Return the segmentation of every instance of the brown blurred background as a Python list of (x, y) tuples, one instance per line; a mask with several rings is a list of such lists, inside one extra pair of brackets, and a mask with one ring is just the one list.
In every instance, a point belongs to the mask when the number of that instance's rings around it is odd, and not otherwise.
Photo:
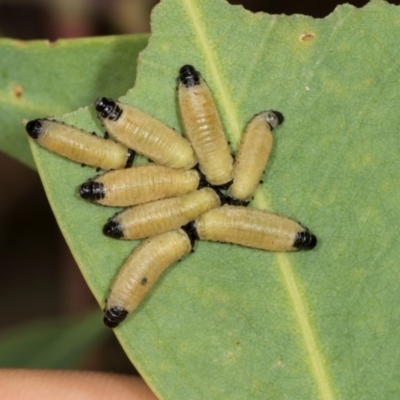
[[(62, 315), (78, 315), (97, 307), (60, 233), (47, 201), (38, 174), (0, 152), (0, 186), (2, 190), (0, 204), (0, 255), (1, 265), (0, 296), (2, 307), (0, 329), (25, 321)], [(0, 31), (2, 36), (27, 40), (32, 39), (51, 39), (129, 33), (150, 32), (149, 17), (151, 9), (158, 1), (152, 0), (0, 0)], [(331, 0), (311, 0), (305, 1), (283, 0), (259, 1), (255, 0), (237, 1), (231, 0), (230, 4), (242, 4), (246, 9), (277, 14), (292, 14), (297, 13), (320, 17), (324, 17), (333, 11), (338, 2)], [(111, 369), (120, 372), (135, 372), (111, 334), (110, 338), (100, 351), (103, 355), (112, 352), (115, 365), (110, 365), (96, 357), (86, 366), (95, 369)], [(366, 5), (366, 0), (351, 0), (352, 5), (361, 6)], [(3, 307), (12, 304), (12, 308)]]

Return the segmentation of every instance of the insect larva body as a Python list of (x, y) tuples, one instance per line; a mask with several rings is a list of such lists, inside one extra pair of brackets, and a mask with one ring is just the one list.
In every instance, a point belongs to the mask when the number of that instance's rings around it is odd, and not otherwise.
[(233, 160), (216, 106), (209, 88), (201, 77), (199, 72), (189, 65), (185, 65), (180, 70), (180, 74), (178, 78), (178, 97), (181, 117), (186, 135), (194, 149), (199, 163), (200, 169), (211, 184), (216, 186), (223, 185), (231, 181), (233, 177)]
[(208, 211), (221, 205), (221, 200), (214, 190), (210, 188), (204, 188), (181, 196), (156, 201), (128, 208), (114, 215), (107, 223), (104, 227), (103, 232), (107, 235), (115, 238), (126, 239), (136, 239), (148, 237), (156, 235), (176, 229), (194, 220), (200, 215)]
[(123, 145), (89, 133), (69, 125), (48, 119), (38, 119), (27, 122), (26, 129), (28, 133), (37, 143), (51, 151), (64, 157), (82, 164), (88, 165), (106, 170), (114, 169), (118, 169), (131, 166), (134, 158), (134, 152)]
[(246, 202), (250, 200), (258, 186), (268, 160), (271, 150), (273, 141), (272, 130), (282, 122), (283, 118), (282, 114), (276, 111), (265, 111), (254, 116), (250, 121), (247, 126), (235, 158), (233, 183), (228, 190), (228, 195), (236, 199)]
[(213, 241), (237, 244), (244, 246), (266, 250), (277, 251), (311, 250), (316, 246), (317, 240), (315, 236), (299, 223), (286, 217), (263, 210), (236, 206), (226, 205), (222, 207), (214, 209), (202, 215), (195, 220), (195, 228), (199, 239)]
[(112, 171), (106, 173), (98, 176), (82, 184), (79, 189), (79, 193), (81, 197), (87, 200), (108, 206), (125, 207), (188, 193), (197, 189), (199, 185), (199, 173), (195, 170), (186, 171), (173, 169), (151, 163), (138, 165), (128, 169)]
[(164, 270), (180, 259), (186, 254), (190, 252), (192, 248), (191, 240), (183, 229), (178, 229), (144, 240), (133, 252), (124, 263), (117, 275), (111, 287), (106, 303), (104, 311), (104, 322), (106, 326), (113, 328), (126, 318), (126, 316), (136, 308), (149, 291)]
[(119, 141), (158, 164), (167, 166), (171, 168), (184, 169), (186, 170), (192, 168), (197, 162), (194, 152), (188, 140), (183, 137), (178, 133), (160, 121), (134, 107), (105, 98), (100, 98), (96, 100), (95, 105), (98, 117), (107, 131)]

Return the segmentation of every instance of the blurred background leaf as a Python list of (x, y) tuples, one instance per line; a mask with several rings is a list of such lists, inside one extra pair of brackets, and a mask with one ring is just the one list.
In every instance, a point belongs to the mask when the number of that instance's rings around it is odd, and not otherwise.
[(27, 323), (4, 330), (0, 334), (0, 362), (2, 368), (27, 368), (60, 369), (65, 368), (72, 369), (80, 367), (83, 359), (93, 347), (98, 346), (109, 335), (101, 323), (101, 313), (99, 309), (81, 318), (63, 318)]

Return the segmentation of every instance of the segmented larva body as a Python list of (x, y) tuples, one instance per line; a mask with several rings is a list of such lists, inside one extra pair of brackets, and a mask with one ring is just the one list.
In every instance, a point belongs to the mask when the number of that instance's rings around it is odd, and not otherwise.
[(235, 159), (233, 184), (228, 188), (228, 195), (234, 198), (245, 202), (250, 201), (259, 184), (270, 154), (273, 142), (272, 130), (282, 122), (283, 118), (282, 114), (276, 111), (265, 111), (254, 116), (250, 121), (247, 126), (238, 149)]
[(211, 210), (197, 218), (194, 223), (198, 238), (204, 240), (237, 244), (248, 247), (272, 251), (284, 251), (307, 250), (313, 249), (317, 242), (317, 238), (299, 223), (286, 217), (266, 211), (238, 206), (232, 206), (227, 205)]
[(136, 108), (130, 106), (107, 98), (98, 98), (95, 103), (95, 108), (99, 119), (108, 132), (120, 142), (133, 149), (138, 153), (143, 155), (158, 164), (172, 168), (188, 170), (197, 164), (196, 157), (189, 141), (160, 121)]
[(199, 172), (195, 170), (186, 171), (173, 169), (151, 163), (138, 165), (128, 169), (112, 171), (105, 173), (87, 181), (80, 186), (79, 191), (80, 196), (87, 200), (108, 206), (125, 207), (165, 198), (177, 196), (194, 191), (198, 188), (200, 179)]
[(40, 145), (53, 152), (71, 160), (83, 164), (88, 165), (106, 170), (114, 169), (118, 169), (131, 166), (134, 158), (135, 153), (123, 145), (103, 138), (69, 125), (59, 122), (47, 119), (36, 119), (26, 123), (26, 130), (30, 136)]
[(180, 74), (178, 78), (178, 97), (180, 109), (180, 113), (186, 135), (194, 149), (199, 163), (200, 169), (205, 176), (209, 183), (216, 186), (223, 185), (231, 181), (233, 177), (233, 160), (217, 109), (211, 93), (207, 85), (201, 77), (199, 72), (189, 65), (185, 65), (180, 70)]
[(104, 311), (104, 322), (106, 326), (113, 328), (123, 321), (129, 313), (135, 310), (157, 280), (163, 271), (191, 251), (192, 247), (191, 241), (184, 230), (178, 229), (144, 240), (133, 252), (124, 263), (117, 275), (111, 287), (106, 303)]
[(208, 211), (221, 205), (221, 200), (214, 190), (210, 188), (205, 188), (180, 196), (156, 201), (127, 208), (111, 217), (104, 227), (103, 232), (110, 237), (121, 239), (139, 239), (161, 234), (181, 227), (196, 219), (200, 215)]

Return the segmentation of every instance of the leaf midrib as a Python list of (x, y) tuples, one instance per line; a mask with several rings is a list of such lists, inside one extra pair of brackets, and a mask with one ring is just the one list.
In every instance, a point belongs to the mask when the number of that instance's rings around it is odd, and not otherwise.
[[(328, 374), (325, 366), (324, 357), (318, 345), (317, 332), (312, 328), (311, 319), (306, 302), (299, 289), (301, 285), (294, 273), (293, 267), (288, 256), (284, 253), (276, 253), (276, 259), (285, 289), (295, 317), (296, 322), (299, 326), (302, 340), (308, 356), (311, 372), (316, 382), (321, 399), (328, 400), (332, 400), (335, 398), (332, 386), (332, 382)], [(237, 143), (239, 142), (241, 135), (240, 123), (237, 117), (239, 115), (228, 93), (227, 89), (228, 85), (224, 82), (216, 61), (218, 58), (209, 44), (207, 35), (207, 31), (202, 23), (202, 16), (205, 17), (200, 8), (198, 9), (196, 1), (182, 1), (182, 5), (192, 23), (194, 32), (198, 39), (199, 50), (203, 55), (209, 67), (209, 75), (213, 77), (213, 82), (220, 96), (220, 108), (227, 117), (226, 123), (232, 139)], [(265, 194), (261, 194), (259, 190), (255, 196), (254, 203), (260, 208), (272, 209), (269, 205)]]

